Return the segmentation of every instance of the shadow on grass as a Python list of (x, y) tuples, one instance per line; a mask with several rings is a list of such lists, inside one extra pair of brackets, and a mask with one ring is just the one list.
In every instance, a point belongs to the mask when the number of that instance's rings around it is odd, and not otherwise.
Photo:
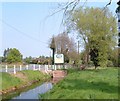
[(77, 80), (73, 79), (68, 79), (64, 81), (68, 83), (65, 85), (61, 85), (62, 90), (63, 89), (76, 90), (89, 90), (87, 89), (91, 90), (95, 90), (108, 93), (118, 93), (118, 87), (116, 86), (109, 85), (108, 83), (102, 82), (98, 82), (90, 81), (79, 79), (80, 80), (76, 79)]

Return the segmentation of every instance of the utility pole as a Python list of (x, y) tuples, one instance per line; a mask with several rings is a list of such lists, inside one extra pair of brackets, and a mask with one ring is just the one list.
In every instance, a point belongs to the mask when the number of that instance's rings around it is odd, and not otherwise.
[(53, 35), (51, 42), (50, 48), (51, 48), (53, 52), (52, 55), (52, 65), (54, 65), (54, 60), (55, 48), (55, 40)]
[(55, 68), (54, 58), (55, 52), (55, 40), (53, 35), (51, 42), (50, 47), (51, 48), (53, 52), (52, 57), (52, 63), (54, 70)]
[(78, 51), (77, 62), (77, 67), (79, 67), (79, 40), (78, 42)]
[[(118, 17), (118, 60), (120, 57), (120, 55), (119, 51), (120, 47), (120, 0), (117, 2), (117, 4), (118, 6), (116, 10), (116, 13)], [(118, 61), (118, 66), (119, 68), (120, 64)]]
[(116, 13), (118, 17), (118, 48), (120, 48), (120, 0), (117, 2), (118, 6), (116, 10)]
[(78, 42), (78, 56), (79, 54), (79, 40)]

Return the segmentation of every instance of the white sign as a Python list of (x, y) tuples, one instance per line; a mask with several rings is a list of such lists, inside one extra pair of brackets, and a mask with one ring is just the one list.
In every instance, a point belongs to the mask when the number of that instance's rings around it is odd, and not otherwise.
[(64, 63), (64, 55), (62, 54), (55, 54), (54, 57), (54, 63)]

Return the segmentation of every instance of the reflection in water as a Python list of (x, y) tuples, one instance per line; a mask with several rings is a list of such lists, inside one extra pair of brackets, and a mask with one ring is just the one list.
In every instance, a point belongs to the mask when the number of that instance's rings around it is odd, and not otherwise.
[(45, 93), (52, 88), (52, 83), (47, 82), (39, 86), (37, 86), (37, 87), (26, 92), (23, 92), (18, 96), (11, 99), (38, 99), (38, 95), (41, 94)]
[(7, 100), (11, 99), (11, 101), (14, 100), (15, 101), (17, 99), (32, 99), (36, 100), (34, 99), (38, 100), (40, 98), (39, 94), (43, 94), (50, 90), (50, 88), (51, 90), (53, 86), (52, 83), (55, 84), (57, 83), (65, 77), (56, 77), (52, 78), (53, 79), (49, 82), (46, 82), (41, 85), (38, 84), (34, 86), (34, 85), (31, 87), (27, 87), (31, 90), (26, 89), (28, 88), (20, 89), (18, 91), (12, 92), (7, 95), (2, 96), (3, 100), (5, 100), (3, 99)]

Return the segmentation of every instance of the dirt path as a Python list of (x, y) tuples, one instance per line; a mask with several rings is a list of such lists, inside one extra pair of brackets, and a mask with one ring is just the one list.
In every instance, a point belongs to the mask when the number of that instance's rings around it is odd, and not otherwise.
[(20, 72), (15, 73), (17, 74), (10, 73), (11, 75), (21, 79), (21, 80), (25, 82), (28, 81), (28, 80), (24, 73)]

